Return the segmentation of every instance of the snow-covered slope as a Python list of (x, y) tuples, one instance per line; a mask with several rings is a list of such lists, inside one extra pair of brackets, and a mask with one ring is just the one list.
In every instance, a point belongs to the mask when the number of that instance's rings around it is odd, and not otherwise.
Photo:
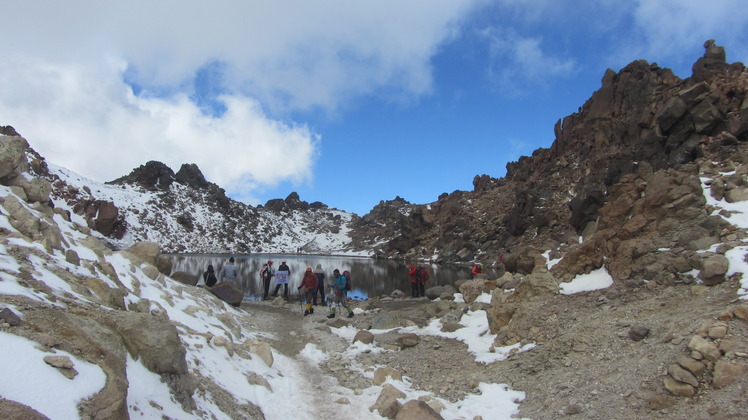
[(137, 241), (147, 240), (159, 243), (165, 252), (182, 253), (259, 253), (296, 252), (328, 254), (363, 254), (350, 252), (349, 224), (356, 215), (321, 205), (304, 209), (286, 205), (278, 210), (251, 206), (223, 197), (221, 201), (214, 198), (216, 188), (199, 188), (176, 181), (163, 189), (152, 189), (131, 183), (105, 184), (91, 180), (59, 166), (47, 164), (49, 171), (44, 175), (53, 182), (54, 187), (52, 195), (55, 206), (70, 210), (72, 219), (94, 228), (102, 216), (101, 203), (112, 203), (117, 209), (116, 216), (111, 222), (124, 232), (119, 238), (116, 234), (101, 235), (118, 247), (126, 247)]

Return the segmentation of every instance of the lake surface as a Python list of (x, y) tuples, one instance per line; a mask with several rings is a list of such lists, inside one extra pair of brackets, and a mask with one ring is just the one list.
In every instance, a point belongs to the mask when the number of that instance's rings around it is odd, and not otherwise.
[[(412, 264), (402, 261), (352, 257), (263, 254), (234, 256), (236, 265), (240, 273), (238, 285), (245, 293), (245, 299), (260, 299), (263, 294), (262, 282), (259, 273), (264, 263), (271, 259), (275, 270), (284, 260), (290, 268), (289, 294), (293, 298), (299, 294), (296, 288), (300, 285), (304, 272), (308, 266), (314, 268), (317, 264), (321, 264), (326, 273), (326, 294), (329, 289), (329, 284), (333, 281), (332, 272), (337, 268), (341, 273), (346, 270), (350, 271), (352, 288), (348, 295), (355, 299), (365, 299), (371, 296), (376, 297), (389, 294), (397, 288), (410, 296), (410, 283), (407, 266)], [(225, 255), (172, 255), (173, 263), (173, 272), (182, 271), (201, 276), (207, 268), (208, 264), (212, 264), (217, 274), (228, 261), (229, 256)], [(428, 263), (418, 263), (429, 270), (430, 278), (425, 288), (437, 285), (454, 285), (457, 280), (470, 278), (470, 268), (466, 267), (436, 265)], [(275, 283), (271, 281), (270, 293), (274, 291)]]

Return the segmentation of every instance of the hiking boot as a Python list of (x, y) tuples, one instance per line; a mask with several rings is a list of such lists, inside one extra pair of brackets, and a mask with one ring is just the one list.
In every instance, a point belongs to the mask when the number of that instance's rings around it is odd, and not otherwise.
[(331, 318), (329, 319), (335, 318), (335, 314), (333, 313), (332, 313), (326, 317), (329, 318)]
[(310, 314), (310, 311), (306, 310), (304, 312), (304, 316), (306, 316)]
[(314, 312), (314, 308), (310, 308), (309, 312), (308, 310), (309, 314), (313, 314)]
[(348, 318), (352, 318), (354, 315), (353, 311), (352, 313), (351, 311), (348, 315)]

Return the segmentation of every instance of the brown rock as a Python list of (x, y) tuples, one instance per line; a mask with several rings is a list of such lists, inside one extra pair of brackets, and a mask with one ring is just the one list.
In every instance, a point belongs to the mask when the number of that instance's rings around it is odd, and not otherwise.
[(687, 397), (691, 397), (695, 395), (695, 389), (693, 386), (677, 381), (670, 377), (666, 377), (664, 380), (664, 385), (667, 390), (676, 396)]
[(685, 355), (679, 355), (676, 361), (682, 367), (688, 370), (694, 375), (698, 377), (703, 374), (706, 368), (705, 364), (690, 357)]
[(49, 420), (48, 417), (29, 407), (23, 404), (0, 397), (0, 418), (5, 419), (42, 420)]
[(689, 371), (677, 364), (672, 365), (668, 366), (667, 371), (670, 376), (674, 379), (680, 382), (689, 384), (694, 387), (698, 387), (698, 381), (694, 375)]
[(748, 320), (748, 306), (740, 306), (733, 309), (732, 312), (735, 318), (745, 321)]
[(178, 271), (171, 274), (170, 277), (175, 280), (183, 284), (194, 286), (199, 282), (199, 276), (197, 275), (181, 271)]
[(19, 326), (22, 322), (21, 318), (17, 315), (10, 309), (6, 307), (0, 311), (0, 319), (6, 322), (11, 326)]
[(403, 405), (396, 415), (396, 420), (443, 420), (445, 419), (425, 402), (418, 400), (410, 400)]
[(353, 343), (354, 343), (358, 341), (363, 343), (364, 344), (372, 344), (374, 340), (374, 335), (369, 331), (365, 330), (361, 330), (356, 333), (356, 334), (353, 339)]
[(244, 293), (235, 285), (232, 283), (223, 281), (214, 285), (210, 290), (217, 297), (235, 307), (239, 307), (244, 297)]
[(715, 344), (697, 335), (693, 336), (688, 345), (689, 349), (697, 352), (704, 356), (707, 360), (714, 361), (718, 360), (722, 355), (721, 353)]
[(389, 384), (385, 384), (376, 401), (368, 410), (373, 411), (377, 410), (381, 416), (392, 419), (396, 418), (398, 412), (403, 405), (399, 403), (398, 398), (405, 398), (406, 396), (404, 393), (393, 386)]
[(742, 362), (733, 362), (725, 360), (718, 360), (715, 366), (713, 380), (713, 386), (716, 388), (723, 388), (737, 381), (748, 373), (748, 363)]
[(717, 339), (724, 338), (727, 334), (727, 325), (723, 324), (719, 324), (712, 327), (708, 330), (708, 337), (712, 339)]
[(630, 339), (634, 341), (639, 341), (647, 337), (650, 331), (648, 328), (641, 325), (636, 325), (631, 328), (628, 333)]
[(415, 334), (405, 334), (398, 337), (396, 341), (400, 348), (403, 349), (417, 346), (420, 342), (420, 338)]

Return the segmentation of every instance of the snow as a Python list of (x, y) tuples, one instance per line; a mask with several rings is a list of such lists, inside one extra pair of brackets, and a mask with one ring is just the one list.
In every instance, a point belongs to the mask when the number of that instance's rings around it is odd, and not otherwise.
[[(3, 379), (0, 383), (0, 395), (4, 398), (19, 402), (33, 408), (51, 419), (70, 419), (79, 418), (76, 405), (84, 399), (98, 392), (104, 387), (106, 376), (100, 367), (80, 359), (67, 352), (57, 350), (54, 354), (39, 350), (37, 343), (16, 335), (0, 332), (0, 375)], [(74, 364), (73, 368), (79, 373), (72, 380), (65, 377), (55, 368), (44, 362), (43, 357), (52, 356), (68, 356)]]
[(613, 284), (613, 279), (604, 266), (587, 274), (578, 275), (570, 282), (560, 283), (560, 293), (566, 295), (608, 288)]

